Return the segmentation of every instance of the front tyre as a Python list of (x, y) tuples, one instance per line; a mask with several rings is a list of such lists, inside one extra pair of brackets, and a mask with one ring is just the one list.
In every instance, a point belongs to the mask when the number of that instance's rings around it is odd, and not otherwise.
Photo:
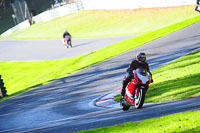
[[(144, 104), (145, 96), (145, 89), (144, 88), (140, 88), (139, 90), (138, 97), (139, 98), (135, 99), (135, 107), (138, 109), (142, 108), (143, 104)], [(135, 94), (136, 94), (136, 93), (135, 92)]]

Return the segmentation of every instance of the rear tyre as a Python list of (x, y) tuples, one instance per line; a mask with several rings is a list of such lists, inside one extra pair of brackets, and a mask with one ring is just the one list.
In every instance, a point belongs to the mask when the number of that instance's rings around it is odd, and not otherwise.
[(129, 110), (130, 106), (125, 105), (124, 100), (125, 99), (120, 99), (120, 106), (122, 106), (122, 110), (125, 111)]
[(125, 111), (129, 110), (130, 106), (123, 105), (123, 106), (122, 110)]
[[(144, 103), (145, 97), (145, 89), (141, 88), (140, 87), (138, 97), (139, 98), (135, 99), (135, 106), (137, 109), (141, 109)], [(135, 92), (135, 94), (136, 94), (136, 93)]]

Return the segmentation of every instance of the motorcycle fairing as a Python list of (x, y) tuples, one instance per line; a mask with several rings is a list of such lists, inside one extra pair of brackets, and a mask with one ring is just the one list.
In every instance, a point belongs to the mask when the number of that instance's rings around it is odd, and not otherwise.
[(130, 83), (128, 85), (126, 89), (126, 96), (125, 97), (129, 103), (130, 102), (133, 106), (135, 105), (134, 96), (134, 91), (137, 85), (137, 81), (134, 79), (132, 79)]
[(126, 97), (127, 101), (131, 103), (133, 106), (135, 104), (133, 96), (129, 91), (127, 88), (126, 93)]
[(66, 35), (64, 41), (67, 42), (69, 40), (71, 40), (71, 37), (68, 35)]
[(149, 80), (150, 75), (149, 74), (148, 72), (146, 76), (141, 75), (140, 73), (136, 72), (136, 73), (138, 77), (142, 83), (142, 84), (146, 84)]
[(124, 104), (122, 104), (123, 108), (124, 111), (129, 109), (130, 106), (134, 106), (138, 109), (142, 108), (142, 107), (144, 103), (145, 95), (149, 87), (149, 86), (151, 79), (151, 74), (146, 71), (142, 69), (135, 69), (137, 70), (133, 70), (134, 78), (135, 79), (131, 79), (131, 80), (127, 86), (126, 89), (126, 94), (124, 100), (123, 98)]

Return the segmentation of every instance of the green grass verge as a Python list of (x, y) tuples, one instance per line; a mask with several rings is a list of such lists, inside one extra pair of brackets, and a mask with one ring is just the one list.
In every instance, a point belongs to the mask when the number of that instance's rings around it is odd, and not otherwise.
[(200, 20), (200, 16), (189, 19), (158, 30), (141, 35), (112, 45), (106, 47), (100, 50), (95, 51), (81, 56), (56, 60), (40, 61), (6, 61), (0, 62), (0, 71), (9, 95), (13, 95), (17, 93), (22, 92), (35, 86), (40, 85), (52, 80), (62, 77), (91, 65), (107, 59), (127, 51), (148, 42), (170, 33), (190, 25)]
[[(198, 51), (193, 52), (173, 61), (168, 64), (156, 69), (152, 72), (154, 80), (154, 83), (150, 85), (150, 87), (146, 96), (145, 102), (156, 102), (167, 101), (171, 100), (182, 99), (190, 97), (200, 96), (200, 50), (196, 50)], [(119, 101), (120, 97), (119, 93), (115, 98), (116, 101)]]
[(175, 133), (185, 132), (189, 133), (193, 132), (200, 132), (200, 111), (195, 111), (191, 112), (187, 112), (174, 114), (173, 115), (163, 116), (162, 117), (145, 120), (138, 122), (129, 122), (122, 124), (115, 125), (111, 127), (105, 127), (96, 129), (92, 129), (78, 132), (81, 133), (125, 133), (133, 133), (131, 132), (138, 133), (165, 133), (177, 132)]
[(192, 5), (190, 6), (185, 6), (169, 8), (156, 8), (148, 9), (126, 10), (86, 10), (82, 11), (62, 17), (51, 20), (52, 21), (43, 22), (33, 25), (29, 28), (25, 29), (20, 32), (17, 32), (13, 38), (14, 39), (49, 39), (62, 38), (62, 36), (64, 29), (68, 29), (68, 30), (74, 38), (89, 37), (111, 36), (128, 35), (139, 34), (149, 32), (155, 30), (174, 24), (199, 15), (198, 13), (194, 11), (194, 6)]
[(146, 103), (147, 102), (152, 102), (165, 101), (178, 99), (182, 99), (190, 97), (200, 96), (200, 50), (198, 50), (180, 58), (160, 68), (153, 71), (153, 73), (155, 81), (150, 87), (151, 87), (147, 95)]

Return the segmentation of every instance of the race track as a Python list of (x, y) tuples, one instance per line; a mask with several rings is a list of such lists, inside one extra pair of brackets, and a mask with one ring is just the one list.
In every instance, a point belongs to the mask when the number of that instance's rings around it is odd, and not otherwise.
[(72, 57), (82, 55), (96, 50), (101, 49), (109, 45), (129, 38), (134, 37), (134, 35), (128, 35), (128, 36), (108, 37), (89, 38), (85, 38), (79, 39), (73, 38), (72, 41), (73, 48), (71, 49), (66, 48), (66, 46), (62, 44), (62, 43), (61, 39), (43, 40), (9, 40), (3, 39), (5, 40), (0, 40), (0, 61), (18, 61), (39, 60), (46, 60), (59, 59), (68, 57)]
[(73, 132), (88, 129), (114, 125), (130, 121), (138, 121), (154, 117), (180, 112), (192, 110), (200, 110), (200, 97), (192, 98), (164, 103), (160, 103), (145, 105), (143, 109), (137, 110), (133, 107), (128, 111), (125, 112), (121, 110), (119, 106), (110, 108), (102, 108), (94, 106), (94, 99), (111, 92), (120, 88), (122, 79), (129, 64), (135, 56), (138, 51), (145, 51), (148, 56), (148, 61), (151, 70), (155, 69), (171, 61), (200, 48), (200, 24), (200, 22), (188, 27), (153, 41), (122, 54), (89, 67), (69, 76), (55, 80), (50, 83), (16, 96), (10, 99), (0, 102), (0, 132), (57, 132)]

